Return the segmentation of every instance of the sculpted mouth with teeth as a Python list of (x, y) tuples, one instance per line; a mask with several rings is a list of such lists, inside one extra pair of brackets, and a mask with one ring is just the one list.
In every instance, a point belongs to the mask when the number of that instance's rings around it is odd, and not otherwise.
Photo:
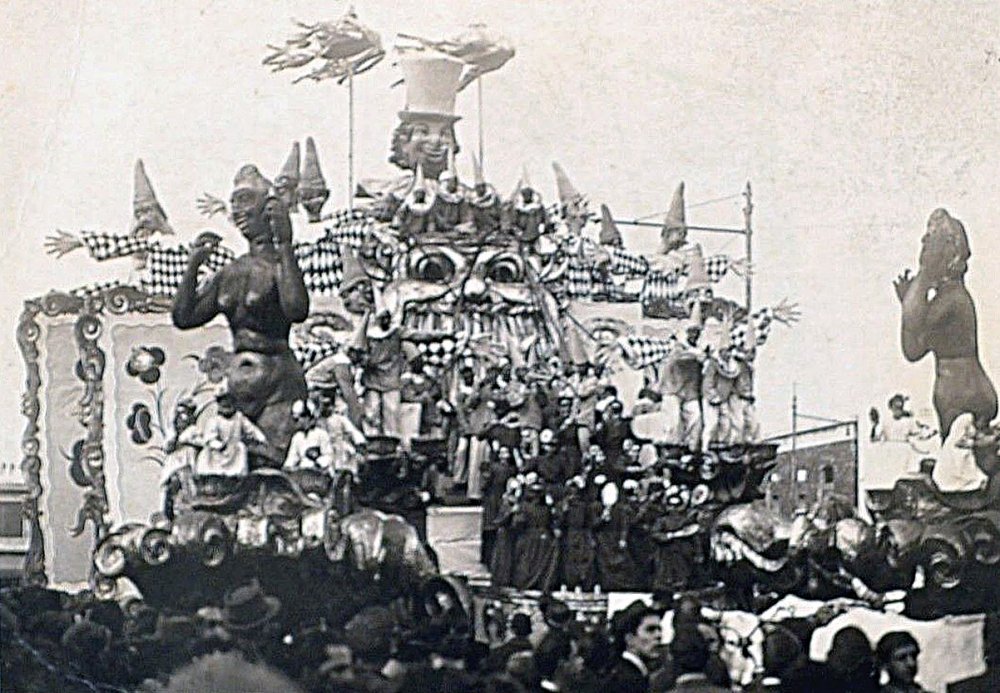
[(405, 254), (400, 261), (401, 278), (395, 282), (395, 290), (404, 309), (404, 324), (408, 332), (419, 341), (428, 344), (428, 350), (436, 342), (462, 334), (470, 338), (485, 334), (512, 350), (531, 338), (547, 340), (542, 303), (553, 300), (536, 280), (539, 270), (536, 260), (520, 255), (516, 247), (503, 246), (463, 249), (451, 244), (425, 244)]

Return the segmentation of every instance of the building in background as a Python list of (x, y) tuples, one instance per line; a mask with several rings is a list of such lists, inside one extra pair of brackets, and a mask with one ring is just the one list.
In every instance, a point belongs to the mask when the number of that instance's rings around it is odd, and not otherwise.
[(22, 512), (23, 502), (28, 490), (24, 484), (18, 466), (4, 462), (0, 467), (0, 586), (5, 587), (16, 583), (21, 579), (23, 566), (29, 543), (29, 535), (27, 523)]
[(765, 484), (766, 504), (790, 519), (798, 508), (807, 509), (824, 497), (835, 495), (849, 501), (857, 508), (859, 487), (858, 425), (854, 420), (828, 424), (771, 438), (770, 442), (779, 443), (779, 452), (776, 463)]

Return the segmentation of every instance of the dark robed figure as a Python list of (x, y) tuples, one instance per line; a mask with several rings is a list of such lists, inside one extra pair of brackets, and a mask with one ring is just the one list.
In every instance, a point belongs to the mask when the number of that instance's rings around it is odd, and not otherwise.
[(305, 320), (309, 311), (309, 297), (293, 252), (291, 225), (286, 205), (273, 194), (271, 183), (263, 177), (255, 166), (246, 165), (236, 174), (231, 200), (231, 219), (249, 242), (249, 252), (225, 266), (200, 287), (198, 278), (199, 268), (207, 260), (218, 237), (208, 233), (201, 234), (195, 242), (187, 269), (173, 303), (172, 320), (180, 330), (201, 327), (221, 313), (226, 317), (232, 332), (234, 357), (228, 373), (228, 391), (237, 409), (253, 420), (267, 438), (265, 457), (268, 466), (281, 466), (295, 428), (291, 416), (291, 403), (307, 395), (303, 373), (288, 345), (291, 324)]

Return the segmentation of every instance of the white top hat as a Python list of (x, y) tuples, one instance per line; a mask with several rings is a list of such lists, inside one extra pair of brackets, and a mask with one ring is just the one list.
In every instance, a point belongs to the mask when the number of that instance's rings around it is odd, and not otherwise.
[(400, 113), (400, 117), (405, 119), (407, 114), (419, 116), (434, 115), (457, 121), (459, 117), (454, 115), (457, 91), (464, 63), (440, 52), (421, 49), (411, 49), (399, 48), (399, 63), (404, 75), (407, 99), (406, 108)]

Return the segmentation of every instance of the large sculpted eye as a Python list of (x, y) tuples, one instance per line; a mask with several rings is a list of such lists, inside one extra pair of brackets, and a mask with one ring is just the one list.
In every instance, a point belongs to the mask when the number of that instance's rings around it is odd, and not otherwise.
[(501, 256), (491, 260), (487, 266), (486, 271), (486, 278), (492, 281), (500, 283), (513, 283), (522, 281), (524, 273), (523, 263), (519, 257), (515, 256)]
[(430, 282), (446, 283), (451, 281), (454, 277), (456, 272), (456, 266), (452, 259), (443, 253), (429, 253), (417, 259), (414, 265), (415, 277), (422, 280)]

